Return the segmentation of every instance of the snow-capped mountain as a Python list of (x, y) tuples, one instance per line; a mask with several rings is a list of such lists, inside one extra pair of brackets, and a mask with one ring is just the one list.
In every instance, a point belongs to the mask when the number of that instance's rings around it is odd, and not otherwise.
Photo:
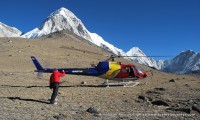
[[(130, 57), (129, 59), (134, 62), (135, 62), (146, 65), (148, 66), (157, 68), (157, 64), (155, 60), (153, 58), (143, 57)], [(126, 56), (147, 56), (141, 51), (143, 50), (141, 50), (137, 47), (133, 47), (133, 48), (129, 50), (126, 54), (128, 55)]]
[(1, 22), (0, 23), (0, 37), (21, 37), (19, 36), (23, 33), (21, 31), (14, 27), (11, 27)]
[(89, 40), (91, 39), (89, 35), (88, 31), (83, 24), (80, 19), (79, 19), (70, 11), (69, 10), (62, 7), (58, 10), (54, 12), (48, 16), (41, 26), (36, 28), (33, 30), (23, 35), (24, 36), (27, 38), (35, 38), (40, 37), (44, 35), (45, 35), (58, 31), (64, 30), (66, 29), (76, 34), (81, 37), (85, 38), (85, 39)]
[(125, 54), (122, 50), (115, 47), (111, 44), (107, 42), (101, 37), (98, 34), (89, 32), (84, 25), (80, 19), (75, 16), (72, 12), (67, 9), (62, 7), (58, 10), (54, 12), (49, 16), (47, 18), (40, 27), (38, 27), (27, 33), (23, 35), (23, 37), (30, 38), (36, 38), (40, 37), (44, 35), (47, 35), (54, 32), (64, 30), (68, 30), (85, 39), (91, 42), (96, 45), (112, 52), (118, 55), (123, 55)]
[(186, 50), (188, 51), (182, 52), (178, 55), (172, 59), (170, 60), (162, 61), (158, 61), (158, 65), (160, 69), (161, 70), (165, 72), (176, 73), (180, 74), (191, 73), (200, 73), (200, 53), (197, 53), (191, 50)]

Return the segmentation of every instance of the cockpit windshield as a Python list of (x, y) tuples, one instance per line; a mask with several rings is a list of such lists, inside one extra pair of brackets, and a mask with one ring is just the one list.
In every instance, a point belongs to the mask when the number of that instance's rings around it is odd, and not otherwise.
[(143, 73), (139, 68), (135, 68), (138, 72), (139, 73)]

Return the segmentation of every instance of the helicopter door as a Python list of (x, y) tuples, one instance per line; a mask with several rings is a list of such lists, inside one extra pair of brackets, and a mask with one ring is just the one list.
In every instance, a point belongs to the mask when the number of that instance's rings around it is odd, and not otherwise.
[(133, 72), (133, 68), (128, 66), (126, 67), (126, 71), (129, 76), (130, 77), (134, 76)]
[(131, 67), (129, 67), (129, 76), (132, 77), (134, 76), (133, 68)]

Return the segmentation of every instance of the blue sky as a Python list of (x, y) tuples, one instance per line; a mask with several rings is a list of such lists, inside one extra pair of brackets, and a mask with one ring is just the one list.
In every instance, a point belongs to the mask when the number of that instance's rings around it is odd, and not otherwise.
[(200, 53), (200, 0), (15, 0), (1, 0), (0, 5), (0, 21), (10, 26), (14, 26), (23, 32), (27, 32), (41, 25), (48, 15), (58, 9), (64, 7), (68, 9), (74, 13), (78, 18), (80, 18), (86, 27), (90, 32), (94, 32), (100, 35), (107, 41), (117, 47), (122, 49), (126, 52), (133, 47), (139, 47), (142, 51), (148, 55), (176, 55), (181, 52), (189, 49)]

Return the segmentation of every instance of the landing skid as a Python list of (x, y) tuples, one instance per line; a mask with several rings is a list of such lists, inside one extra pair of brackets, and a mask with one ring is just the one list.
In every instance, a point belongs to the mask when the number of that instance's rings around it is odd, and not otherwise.
[(110, 80), (106, 79), (106, 83), (105, 81), (104, 85), (105, 83), (107, 88), (112, 87), (134, 87), (138, 85), (139, 83), (140, 82), (127, 81), (129, 82), (124, 82), (124, 80), (122, 80), (122, 82), (113, 83), (109, 83), (109, 81)]

